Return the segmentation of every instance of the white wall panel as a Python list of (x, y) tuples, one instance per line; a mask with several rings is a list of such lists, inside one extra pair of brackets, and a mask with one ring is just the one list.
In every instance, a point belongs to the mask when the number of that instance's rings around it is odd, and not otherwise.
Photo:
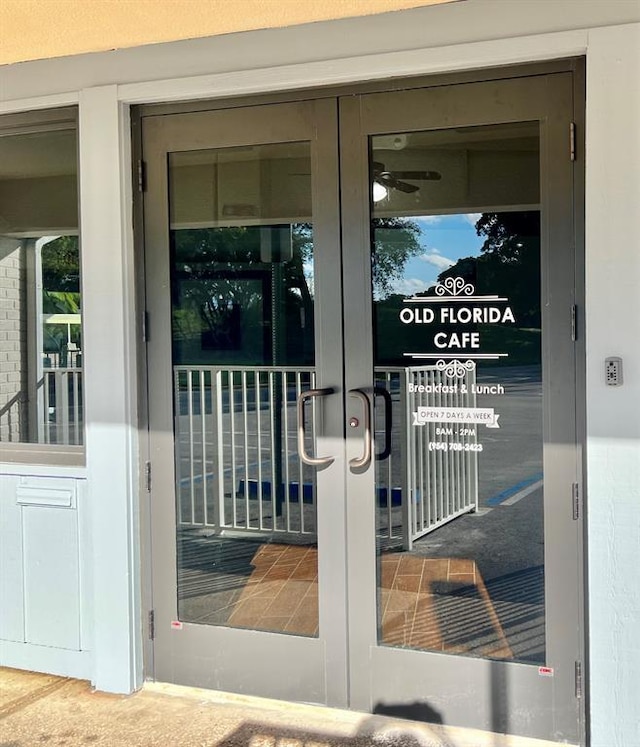
[[(49, 467), (47, 473), (36, 476), (21, 474), (0, 474), (0, 665), (47, 671), (89, 678), (88, 636), (81, 637), (91, 613), (85, 599), (88, 591), (82, 570), (90, 568), (84, 519), (85, 509), (85, 480), (68, 476), (68, 471), (63, 469), (56, 475), (56, 468)], [(4, 470), (13, 468), (4, 464)]]
[(25, 572), (24, 585), (25, 640), (34, 644), (74, 650), (80, 649), (79, 545), (77, 511), (73, 508), (28, 505), (22, 507), (23, 555)]
[[(590, 34), (587, 63), (586, 236), (587, 419), (588, 531), (589, 574), (588, 579), (590, 647), (590, 680), (592, 747), (627, 747), (640, 744), (640, 721), (638, 717), (638, 680), (640, 676), (640, 587), (638, 572), (640, 561), (640, 338), (640, 235), (638, 231), (640, 199), (640, 26), (594, 30)], [(622, 356), (625, 383), (619, 388), (605, 386), (604, 359), (608, 356)]]
[(0, 640), (24, 642), (23, 565), (23, 555), (21, 521), (21, 508), (15, 500), (18, 478), (14, 476), (0, 476)]

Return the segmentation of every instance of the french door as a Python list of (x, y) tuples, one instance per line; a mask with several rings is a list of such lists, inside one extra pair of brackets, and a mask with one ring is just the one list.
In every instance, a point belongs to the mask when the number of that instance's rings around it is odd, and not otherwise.
[(575, 742), (581, 737), (576, 674), (580, 666), (580, 522), (574, 505), (577, 477), (572, 165), (567, 145), (572, 110), (570, 73), (143, 117), (146, 294), (150, 333), (147, 344), (150, 451), (154, 474), (151, 516), (155, 679)]

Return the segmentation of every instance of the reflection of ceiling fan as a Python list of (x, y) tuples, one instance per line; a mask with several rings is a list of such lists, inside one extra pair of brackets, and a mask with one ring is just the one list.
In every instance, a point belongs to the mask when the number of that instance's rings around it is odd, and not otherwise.
[(441, 173), (436, 171), (422, 170), (407, 171), (401, 170), (386, 170), (385, 165), (381, 162), (374, 161), (372, 164), (373, 170), (373, 181), (381, 185), (387, 189), (394, 189), (406, 193), (412, 193), (416, 192), (420, 189), (419, 185), (409, 184), (404, 180), (419, 181), (436, 181), (441, 179)]

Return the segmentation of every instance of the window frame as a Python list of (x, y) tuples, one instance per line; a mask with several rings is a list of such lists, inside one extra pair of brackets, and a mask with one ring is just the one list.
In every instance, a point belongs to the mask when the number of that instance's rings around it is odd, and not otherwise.
[[(83, 279), (83, 264), (81, 232), (80, 197), (79, 120), (78, 106), (67, 107), (15, 113), (0, 114), (0, 138), (65, 130), (73, 130), (75, 134), (76, 173), (77, 189), (77, 231), (79, 251), (80, 285), (81, 304), (84, 300)], [(81, 427), (82, 431), (82, 445), (49, 444), (40, 442), (18, 442), (0, 441), (0, 463), (9, 465), (14, 464), (29, 464), (68, 467), (84, 466), (86, 461), (86, 419), (83, 415)], [(84, 340), (84, 320), (81, 319), (81, 333)], [(84, 414), (84, 386), (82, 396), (82, 408)], [(29, 327), (29, 334), (33, 336), (33, 331)], [(83, 355), (83, 376), (84, 374), (84, 353)], [(27, 348), (32, 344), (27, 340)]]

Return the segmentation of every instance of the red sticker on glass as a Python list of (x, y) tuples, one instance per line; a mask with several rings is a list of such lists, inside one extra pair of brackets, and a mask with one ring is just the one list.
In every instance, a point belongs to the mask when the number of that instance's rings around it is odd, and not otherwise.
[(182, 630), (183, 628), (183, 623), (179, 621), (172, 621), (171, 624), (171, 628), (175, 630)]
[(538, 669), (538, 673), (540, 676), (553, 677), (554, 675), (554, 669), (550, 667), (539, 667)]

